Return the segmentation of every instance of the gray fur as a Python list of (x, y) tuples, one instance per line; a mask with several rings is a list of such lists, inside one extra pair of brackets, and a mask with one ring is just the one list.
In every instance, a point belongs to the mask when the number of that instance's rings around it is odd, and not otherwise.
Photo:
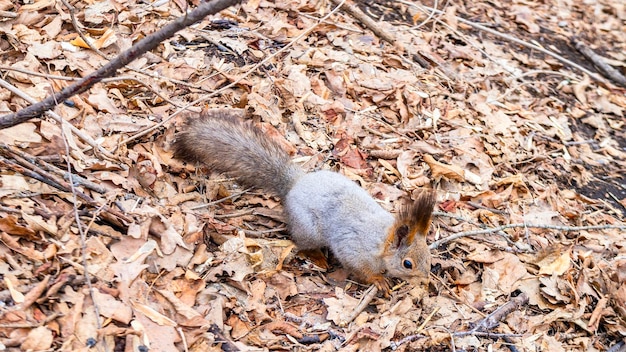
[(394, 217), (380, 206), (368, 193), (354, 182), (340, 174), (328, 171), (319, 171), (302, 176), (284, 199), (285, 209), (292, 238), (301, 249), (313, 249), (327, 246), (345, 266), (359, 270), (369, 266), (378, 273), (384, 270), (382, 262), (372, 263), (374, 253), (381, 256), (385, 237), (394, 223)]

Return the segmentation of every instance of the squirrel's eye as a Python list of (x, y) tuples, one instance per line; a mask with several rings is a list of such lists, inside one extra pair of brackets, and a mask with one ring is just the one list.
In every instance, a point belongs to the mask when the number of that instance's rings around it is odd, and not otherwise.
[(413, 262), (411, 260), (407, 259), (406, 258), (403, 262), (403, 264), (404, 268), (408, 269), (412, 269), (413, 267)]

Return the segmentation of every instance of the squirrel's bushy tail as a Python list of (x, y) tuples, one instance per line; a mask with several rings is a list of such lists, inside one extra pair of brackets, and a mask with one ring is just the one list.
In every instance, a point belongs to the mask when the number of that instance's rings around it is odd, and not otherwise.
[(220, 110), (210, 111), (188, 118), (187, 123), (177, 135), (173, 144), (174, 156), (179, 159), (191, 162), (201, 162), (215, 172), (226, 173), (235, 178), (244, 186), (261, 188), (281, 197), (285, 197), (299, 176), (303, 174), (302, 169), (292, 163), (289, 156), (276, 141), (267, 136), (249, 122), (243, 120), (241, 114), (231, 110)]

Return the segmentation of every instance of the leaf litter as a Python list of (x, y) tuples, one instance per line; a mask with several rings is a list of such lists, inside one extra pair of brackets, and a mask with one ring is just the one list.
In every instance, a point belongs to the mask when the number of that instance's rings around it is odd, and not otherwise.
[[(458, 349), (598, 351), (623, 347), (626, 334), (625, 185), (625, 89), (589, 77), (560, 60), (486, 32), (460, 19), (470, 20), (553, 52), (588, 70), (595, 70), (568, 42), (574, 37), (592, 47), (605, 60), (624, 73), (626, 45), (623, 34), (626, 9), (618, 2), (604, 0), (552, 3), (461, 2), (430, 13), (424, 6), (409, 2), (360, 2), (357, 7), (380, 27), (374, 32), (354, 16), (353, 3), (331, 14), (337, 3), (251, 1), (227, 10), (183, 31), (112, 77), (56, 107), (55, 112), (73, 126), (73, 130), (53, 120), (34, 120), (0, 131), (0, 241), (2, 281), (1, 344), (8, 350), (126, 351), (221, 350), (443, 350)], [(169, 145), (181, 119), (178, 109), (191, 101), (203, 101), (191, 109), (215, 106), (242, 108), (307, 169), (331, 168), (357, 181), (390, 211), (404, 194), (428, 185), (438, 188), (439, 207), (429, 239), (434, 245), (431, 283), (427, 290), (398, 283), (389, 298), (376, 297), (359, 309), (367, 288), (353, 281), (333, 257), (328, 265), (299, 255), (284, 229), (280, 201), (255, 190), (244, 190), (231, 180), (173, 159)], [(0, 0), (3, 80), (38, 101), (103, 65), (108, 59), (188, 10), (186, 3), (75, 2), (72, 12), (64, 2), (42, 1), (26, 4)], [(0, 88), (0, 111), (4, 114), (29, 105), (14, 89)], [(72, 21), (73, 15), (87, 40), (86, 44)], [(397, 41), (390, 45), (380, 31)]]

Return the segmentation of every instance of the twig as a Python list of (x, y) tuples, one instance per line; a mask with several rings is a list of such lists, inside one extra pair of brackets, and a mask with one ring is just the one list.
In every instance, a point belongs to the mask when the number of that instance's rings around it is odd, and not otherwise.
[(243, 231), (246, 235), (253, 236), (261, 237), (262, 236), (269, 233), (273, 233), (282, 232), (287, 230), (287, 226), (281, 226), (281, 227), (264, 230), (249, 230), (234, 226), (237, 230)]
[(427, 337), (419, 333), (424, 329), (426, 325), (438, 311), (440, 307), (436, 307), (428, 316), (417, 329), (415, 334), (410, 335), (403, 338), (400, 341), (396, 342), (391, 341), (391, 346), (390, 346), (392, 350), (396, 350), (397, 348), (403, 344), (412, 342), (420, 338), (422, 338)]
[[(285, 51), (296, 43), (296, 42), (310, 34), (317, 26), (339, 10), (340, 6), (338, 6), (325, 16), (320, 19), (318, 23), (314, 24), (283, 47), (259, 62), (237, 79), (229, 84), (209, 94), (199, 98), (194, 101), (189, 103), (155, 125), (120, 142), (118, 145), (124, 145), (153, 131), (160, 128), (165, 124), (188, 108), (194, 106), (222, 93), (224, 91), (237, 85), (247, 77), (275, 57)], [(342, 0), (341, 4), (342, 4), (347, 0)]]
[[(75, 15), (75, 8), (65, 0), (61, 0), (63, 4), (67, 7), (70, 12), (70, 15), (74, 28), (86, 45), (92, 50), (102, 57), (108, 60), (112, 59), (109, 57), (98, 48), (94, 46), (92, 42), (83, 32)], [(149, 85), (136, 78), (131, 78), (150, 90), (162, 99), (172, 105), (180, 108), (180, 104), (175, 103), (166, 97), (155, 90)], [(141, 70), (137, 70), (129, 67), (130, 70), (146, 75)]]
[(2, 166), (2, 169), (7, 168), (28, 177), (32, 178), (48, 185), (54, 188), (59, 189), (63, 191), (68, 191), (63, 186), (57, 183), (51, 179), (44, 177), (41, 175), (20, 165), (17, 163), (1, 156), (2, 153), (0, 149), (0, 166)]
[[(71, 156), (69, 143), (67, 142), (62, 129), (62, 139), (64, 143), (66, 155), (66, 161), (67, 173), (70, 177), (69, 187), (72, 193), (74, 220), (80, 236), (81, 249), (82, 263), (84, 271), (84, 279), (89, 291), (90, 297), (92, 299), (94, 312), (96, 319), (96, 325), (99, 330), (102, 329), (102, 324), (98, 302), (95, 298), (93, 284), (92, 286), (90, 275), (88, 268), (86, 234), (89, 231), (83, 228), (78, 209), (78, 201), (77, 192), (72, 179), (72, 167), (70, 161)], [(106, 351), (108, 349), (108, 345), (106, 339), (103, 339), (102, 342)], [(92, 224), (99, 212), (95, 212), (91, 222)]]
[[(525, 77), (528, 76), (540, 74), (551, 75), (559, 75), (564, 77), (570, 80), (578, 80), (578, 78), (567, 73), (568, 72), (564, 72), (549, 70), (531, 70), (515, 76), (508, 78), (511, 80), (517, 80)], [(499, 99), (495, 99), (493, 100), (497, 100)]]
[[(436, 63), (443, 70), (445, 75), (449, 77), (451, 76), (449, 71), (433, 57), (427, 54), (419, 52), (415, 52), (404, 47), (396, 38), (392, 33), (390, 33), (383, 28), (370, 17), (353, 4), (346, 4), (342, 7), (347, 13), (353, 17), (370, 30), (378, 37), (395, 47), (402, 53), (407, 52), (409, 56), (423, 68), (430, 68), (431, 64), (422, 57), (427, 56), (429, 60)], [(338, 4), (340, 0), (331, 0), (334, 4)]]
[(47, 74), (29, 70), (24, 69), (19, 67), (15, 67), (3, 66), (0, 65), (0, 70), (9, 71), (13, 71), (21, 73), (38, 77), (43, 77), (43, 78), (59, 80), (74, 81), (80, 80), (80, 78), (76, 77), (71, 77), (56, 75)]
[[(499, 333), (495, 333), (485, 332), (475, 331), (477, 332), (472, 332), (470, 335), (469, 333), (462, 335), (469, 335), (485, 337), (492, 338), (503, 338), (505, 339), (511, 337), (521, 337), (525, 336), (522, 334), (517, 334)], [(455, 335), (455, 337), (460, 337), (457, 335)]]
[[(181, 103), (175, 102), (156, 90), (153, 85), (151, 85), (141, 80), (136, 77), (130, 76), (119, 76), (115, 77), (104, 78), (100, 81), (103, 83), (131, 80), (140, 84), (151, 91), (156, 95), (165, 101), (174, 106), (179, 107), (183, 105)], [(0, 70), (20, 72), (25, 74), (49, 79), (71, 81), (78, 81), (82, 79), (78, 77), (72, 77), (55, 75), (43, 73), (38, 72), (16, 67), (0, 66)], [(37, 103), (33, 98), (30, 102), (31, 104)]]
[[(435, 13), (436, 12), (432, 11), (428, 14), (428, 17), (423, 21), (421, 23), (410, 28), (410, 30), (416, 30), (422, 27), (427, 24), (430, 20), (434, 18)], [(433, 4), (433, 8), (437, 9), (438, 7), (438, 0), (435, 0)], [(434, 19), (438, 22), (439, 22), (438, 19)], [(443, 14), (439, 14), (441, 18), (441, 16)]]
[[(0, 145), (0, 156), (10, 157), (18, 162), (3, 158), (0, 159), (0, 165), (3, 164), (15, 171), (25, 176), (30, 177), (65, 192), (71, 192), (72, 187), (71, 182), (69, 183), (52, 174), (43, 170), (35, 165), (30, 165), (27, 161), (24, 166), (20, 165), (20, 161), (24, 163), (24, 160), (20, 160), (5, 146)], [(77, 196), (91, 206), (98, 208), (102, 207), (105, 212), (117, 218), (117, 220), (127, 224), (132, 222), (132, 219), (116, 210), (105, 205), (102, 205), (89, 196), (81, 192), (76, 190)], [(32, 170), (28, 168), (34, 168)]]
[(340, 326), (348, 326), (372, 301), (378, 292), (376, 285), (371, 285), (365, 293), (358, 304), (351, 313), (351, 314), (347, 316), (345, 320), (341, 322)]
[(224, 214), (217, 214), (213, 215), (213, 218), (218, 219), (224, 219), (238, 217), (254, 214), (254, 209), (245, 209), (245, 210), (238, 212), (231, 212)]
[(417, 329), (416, 332), (418, 332), (418, 333), (422, 331), (426, 325), (433, 317), (438, 311), (440, 308), (441, 307), (436, 307), (426, 318), (420, 325)]
[(48, 316), (43, 320), (39, 322), (27, 323), (4, 324), (0, 324), (0, 329), (31, 329), (48, 324), (50, 322), (55, 320), (60, 317), (64, 317), (64, 313), (56, 312)]
[(590, 48), (586, 46), (580, 41), (578, 37), (571, 38), (571, 42), (579, 52), (583, 54), (586, 58), (593, 62), (594, 65), (610, 79), (623, 87), (626, 87), (626, 78), (617, 70), (608, 64), (598, 55)]
[[(285, 320), (289, 320), (303, 325), (307, 327), (314, 327), (318, 325), (304, 319), (304, 318), (297, 316), (293, 313), (285, 312), (283, 315)], [(345, 341), (345, 336), (343, 333), (336, 330), (332, 328), (327, 328), (326, 331), (332, 338), (335, 338), (341, 341)]]
[(234, 193), (228, 196), (211, 202), (205, 203), (189, 208), (189, 210), (195, 210), (204, 208), (216, 205), (228, 200), (238, 197), (246, 193), (253, 188), (248, 188), (238, 193)]
[(220, 343), (222, 351), (227, 352), (231, 352), (240, 351), (239, 348), (224, 335), (217, 324), (211, 324), (208, 330), (211, 333), (215, 336), (215, 343)]
[[(451, 298), (455, 299), (458, 303), (462, 304), (470, 310), (479, 315), (486, 318), (486, 314), (472, 305), (468, 303), (465, 299), (461, 298), (449, 285), (448, 282), (440, 277), (431, 273), (431, 277), (438, 281), (447, 291)], [(439, 293), (440, 294), (444, 293), (441, 290)]]
[[(525, 293), (523, 293), (512, 299), (504, 305), (500, 307), (479, 322), (469, 331), (454, 333), (454, 336), (459, 337), (478, 334), (481, 333), (485, 333), (489, 334), (487, 331), (497, 327), (502, 320), (510, 313), (515, 310), (528, 303), (529, 299)], [(503, 334), (507, 336), (513, 336), (509, 334)], [(490, 334), (493, 336), (496, 334)]]
[[(85, 186), (85, 188), (89, 189), (101, 194), (105, 194), (108, 190), (101, 185), (97, 184), (82, 177), (81, 176), (66, 172), (47, 162), (34, 157), (16, 148), (9, 147), (1, 143), (0, 144), (0, 149), (6, 150), (12, 154), (16, 155), (29, 165), (38, 166), (42, 167), (45, 171), (54, 173), (62, 176), (64, 180), (68, 181), (74, 184), (79, 184)], [(22, 164), (24, 166), (28, 166), (23, 164)]]
[(625, 352), (626, 350), (626, 342), (623, 340), (618, 342), (608, 349), (607, 352)]
[[(14, 160), (23, 167), (30, 169), (39, 174), (43, 177), (52, 181), (58, 184), (62, 184), (63, 180), (67, 181), (73, 184), (80, 184), (91, 190), (104, 195), (107, 191), (103, 186), (96, 184), (81, 177), (80, 176), (65, 172), (46, 162), (40, 161), (32, 156), (17, 149), (9, 147), (4, 144), (0, 143), (0, 153), (4, 154), (8, 156), (12, 155)], [(63, 178), (57, 178), (56, 175), (61, 175)]]
[(461, 232), (436, 241), (430, 244), (429, 249), (435, 249), (443, 244), (462, 237), (473, 236), (482, 234), (495, 233), (506, 229), (515, 228), (530, 228), (549, 229), (568, 232), (575, 231), (590, 230), (618, 229), (622, 230), (626, 229), (626, 225), (602, 225), (580, 226), (561, 226), (555, 225), (533, 224), (518, 223), (516, 224), (511, 224), (499, 226), (498, 227), (471, 231)]
[[(434, 18), (435, 22), (445, 27), (450, 31), (458, 36), (468, 43), (483, 55), (490, 61), (500, 65), (504, 69), (508, 72), (512, 74), (514, 71), (510, 68), (508, 66), (502, 65), (499, 61), (495, 59), (477, 43), (452, 26), (438, 18)], [(430, 13), (435, 13), (434, 11)]]
[(60, 0), (63, 4), (69, 11), (71, 20), (74, 28), (80, 37), (87, 46), (92, 50), (97, 53), (102, 57), (108, 59), (106, 55), (93, 45), (91, 40), (88, 38), (86, 36), (82, 30), (75, 15), (75, 8), (65, 0)]
[(495, 214), (508, 215), (508, 212), (492, 208), (488, 207), (485, 206), (477, 202), (471, 201), (467, 201), (466, 203), (471, 206), (478, 209), (482, 209), (487, 210)]
[(106, 77), (112, 76), (116, 71), (134, 60), (144, 53), (155, 48), (166, 39), (171, 37), (180, 30), (201, 20), (208, 15), (216, 13), (240, 2), (240, 0), (215, 0), (208, 2), (203, 2), (194, 10), (168, 24), (160, 30), (146, 37), (119, 55), (101, 68), (88, 75), (76, 83), (65, 88), (58, 93), (51, 96), (38, 103), (34, 104), (14, 113), (0, 117), (0, 129), (10, 127), (39, 116), (47, 110), (49, 110), (61, 102), (76, 94), (82, 93)]
[(0, 206), (0, 211), (3, 212), (17, 214), (21, 214), (24, 212), (21, 210), (15, 209), (8, 207), (4, 206)]
[(40, 176), (41, 178), (52, 181), (53, 183), (62, 187), (67, 191), (69, 191), (69, 185), (60, 177), (40, 168), (39, 166), (34, 164), (18, 155), (17, 155), (7, 146), (3, 144), (0, 144), (0, 154), (7, 157), (11, 157), (16, 163)]
[(401, 339), (400, 341), (396, 342), (391, 342), (390, 348), (395, 351), (397, 349), (402, 345), (408, 343), (415, 341), (421, 338), (426, 338), (426, 336), (422, 334), (412, 334)]
[[(344, 3), (342, 9), (359, 21), (376, 35), (385, 41), (394, 46), (398, 46), (401, 51), (404, 51), (394, 36), (386, 31), (377, 23), (367, 15), (360, 10), (359, 8), (352, 4)], [(331, 0), (335, 6), (342, 6), (343, 1), (337, 0)]]
[[(356, 28), (347, 27), (349, 26), (335, 22), (325, 20), (321, 23), (329, 24), (335, 27), (346, 30), (351, 32), (360, 33), (360, 34), (364, 33), (363, 29), (356, 27), (358, 26), (353, 26)], [(320, 18), (307, 14), (308, 13), (298, 12), (299, 16), (310, 19), (318, 21), (320, 20)]]
[(188, 344), (184, 333), (181, 327), (179, 326), (177, 327), (176, 328), (177, 333), (178, 332), (183, 344), (184, 350), (186, 352), (190, 351), (189, 350)]

